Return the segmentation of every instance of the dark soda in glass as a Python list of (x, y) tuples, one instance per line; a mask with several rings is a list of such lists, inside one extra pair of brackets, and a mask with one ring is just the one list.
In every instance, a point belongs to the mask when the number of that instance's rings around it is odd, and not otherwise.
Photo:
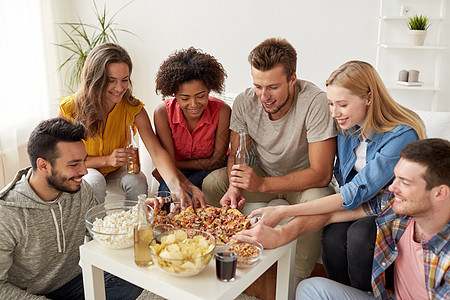
[(234, 252), (219, 252), (215, 254), (216, 262), (216, 274), (217, 278), (221, 281), (227, 282), (231, 282), (235, 280), (236, 269), (237, 263), (237, 254)]
[(171, 203), (171, 202), (165, 202), (161, 209), (164, 211), (166, 211), (167, 215), (168, 214), (170, 213)]

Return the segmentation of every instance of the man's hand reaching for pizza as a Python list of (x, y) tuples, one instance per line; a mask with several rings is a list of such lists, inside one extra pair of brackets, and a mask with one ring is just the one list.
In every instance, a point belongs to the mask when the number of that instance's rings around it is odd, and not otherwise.
[(242, 189), (235, 188), (231, 186), (230, 186), (227, 191), (221, 199), (220, 202), (221, 206), (228, 206), (232, 208), (242, 209), (244, 205), (246, 200), (243, 196), (243, 192)]
[(284, 205), (280, 205), (278, 206), (264, 207), (252, 211), (249, 216), (251, 218), (256, 216), (260, 216), (260, 217), (258, 222), (271, 227), (275, 227), (277, 225), (285, 218), (284, 214), (286, 210), (289, 210), (290, 205), (288, 206)]

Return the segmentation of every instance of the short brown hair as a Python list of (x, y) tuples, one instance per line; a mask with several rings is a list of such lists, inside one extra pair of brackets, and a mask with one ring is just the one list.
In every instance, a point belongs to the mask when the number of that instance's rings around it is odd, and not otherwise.
[(427, 167), (427, 169), (423, 177), (427, 184), (427, 190), (431, 190), (432, 188), (443, 184), (450, 187), (450, 143), (448, 140), (437, 138), (433, 138), (429, 139), (425, 139), (412, 142), (405, 146), (400, 152), (400, 157), (410, 161), (415, 162)]
[(40, 122), (30, 135), (27, 146), (27, 150), (33, 171), (37, 169), (37, 159), (42, 158), (48, 161), (53, 165), (55, 161), (61, 154), (57, 145), (60, 142), (80, 142), (86, 138), (86, 130), (83, 124), (78, 122), (73, 123), (63, 118), (54, 118)]
[(290, 43), (286, 39), (278, 38), (269, 38), (261, 43), (251, 51), (248, 57), (248, 60), (252, 67), (258, 70), (263, 71), (267, 71), (272, 69), (278, 65), (281, 64), (284, 68), (285, 73), (288, 80), (292, 77), (296, 71), (297, 57), (296, 51)]

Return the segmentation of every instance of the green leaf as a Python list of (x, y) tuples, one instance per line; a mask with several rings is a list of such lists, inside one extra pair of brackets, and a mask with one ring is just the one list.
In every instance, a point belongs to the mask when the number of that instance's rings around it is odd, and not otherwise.
[(121, 11), (136, 0), (130, 1), (123, 6), (110, 17), (108, 17), (108, 11), (105, 3), (102, 10), (100, 11), (95, 0), (93, 0), (94, 12), (96, 18), (97, 24), (89, 24), (85, 23), (79, 18), (79, 22), (65, 22), (56, 24), (62, 31), (67, 39), (61, 43), (54, 44), (70, 52), (70, 56), (66, 59), (58, 66), (57, 71), (67, 68), (69, 77), (68, 81), (65, 85), (72, 91), (76, 90), (80, 80), (85, 61), (90, 51), (98, 45), (107, 42), (112, 42), (118, 44), (117, 31), (123, 32), (137, 36), (128, 30), (121, 28), (114, 20), (117, 15)]
[(431, 24), (429, 24), (429, 20), (427, 16), (420, 15), (415, 14), (413, 17), (409, 17), (408, 22), (408, 28), (411, 30), (427, 30)]

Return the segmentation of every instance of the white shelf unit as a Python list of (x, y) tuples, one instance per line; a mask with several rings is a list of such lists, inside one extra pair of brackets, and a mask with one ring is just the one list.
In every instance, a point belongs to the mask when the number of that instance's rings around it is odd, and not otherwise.
[[(425, 96), (431, 98), (430, 110), (436, 111), (438, 103), (438, 93), (440, 89), (440, 74), (443, 54), (446, 47), (442, 45), (442, 40), (444, 28), (446, 5), (446, 0), (409, 1), (405, 0), (380, 0), (380, 6), (376, 62), (375, 66), (381, 77), (389, 90), (403, 91), (422, 92), (430, 93)], [(427, 37), (423, 46), (412, 46), (408, 44), (408, 29), (407, 24), (408, 18), (416, 13), (426, 15), (429, 20), (431, 25), (428, 31)], [(422, 86), (405, 86), (397, 84), (398, 74), (401, 69), (415, 69), (420, 71), (420, 76), (419, 80), (424, 82)], [(410, 7), (408, 15), (401, 16), (404, 7)]]

